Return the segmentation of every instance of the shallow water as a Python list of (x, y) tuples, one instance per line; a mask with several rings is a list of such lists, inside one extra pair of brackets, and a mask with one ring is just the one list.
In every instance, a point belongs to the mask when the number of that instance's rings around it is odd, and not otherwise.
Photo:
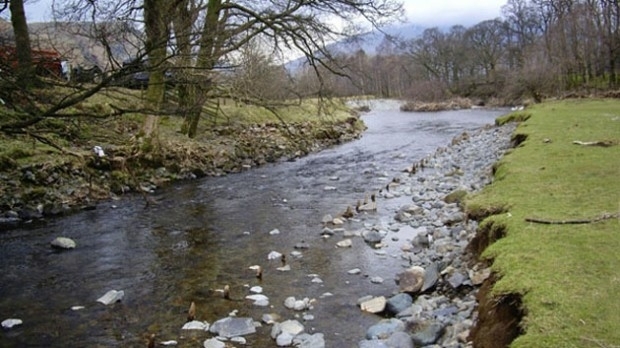
[[(368, 128), (361, 139), (291, 162), (279, 163), (224, 177), (197, 180), (161, 190), (154, 195), (159, 204), (146, 208), (139, 196), (101, 204), (97, 209), (27, 227), (0, 233), (0, 319), (19, 318), (25, 322), (22, 326), (2, 331), (0, 342), (1, 347), (48, 346), (118, 347), (145, 346), (148, 333), (156, 333), (159, 340), (179, 340), (179, 347), (199, 347), (210, 334), (179, 330), (186, 320), (186, 311), (191, 301), (197, 302), (197, 319), (211, 323), (236, 309), (238, 316), (250, 316), (259, 322), (263, 313), (278, 313), (284, 320), (295, 318), (296, 313), (282, 306), (286, 296), (317, 298), (311, 313), (316, 319), (304, 323), (308, 333), (323, 332), (328, 347), (354, 347), (378, 317), (360, 312), (355, 302), (363, 295), (390, 295), (395, 289), (393, 274), (404, 262), (397, 257), (397, 243), (387, 245), (385, 256), (378, 255), (359, 238), (353, 238), (353, 248), (339, 250), (334, 247), (339, 238), (323, 239), (321, 219), (325, 214), (336, 215), (373, 190), (377, 190), (408, 166), (449, 143), (454, 136), (490, 123), (506, 110), (468, 110), (431, 113), (401, 113), (394, 101), (375, 102), (363, 119)], [(365, 215), (363, 221), (346, 227), (351, 230), (360, 227), (362, 223), (382, 223), (391, 219), (396, 208), (411, 201), (406, 197), (379, 203), (379, 212)], [(268, 252), (274, 250), (288, 255), (303, 240), (309, 245), (300, 259), (286, 258), (292, 270), (288, 272), (277, 271), (281, 261), (267, 261)], [(252, 285), (262, 285), (272, 307), (257, 307), (242, 299)], [(271, 326), (265, 325), (254, 334), (246, 336), (249, 347), (275, 347), (269, 335)], [(48, 244), (57, 236), (71, 237), (79, 245), (74, 251), (56, 252)], [(106, 307), (94, 301), (111, 289), (124, 290), (126, 296), (121, 302)], [(248, 267), (259, 263), (264, 269), (263, 279), (259, 281)], [(225, 300), (217, 290), (230, 285), (232, 300)], [(402, 241), (410, 238), (411, 230), (403, 229), (397, 233)], [(369, 281), (372, 276), (383, 276), (385, 283), (375, 285)], [(361, 276), (346, 274), (352, 268), (363, 269)], [(314, 283), (308, 274), (316, 274), (324, 283)], [(84, 305), (84, 310), (72, 311), (71, 306)], [(269, 235), (272, 229), (279, 229), (280, 235)], [(327, 291), (334, 296), (320, 298)], [(335, 190), (325, 190), (325, 186), (334, 186)]]

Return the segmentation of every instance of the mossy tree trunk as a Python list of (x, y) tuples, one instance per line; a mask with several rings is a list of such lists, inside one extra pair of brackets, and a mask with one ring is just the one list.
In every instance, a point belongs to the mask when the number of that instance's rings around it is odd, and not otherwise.
[(17, 69), (17, 83), (20, 87), (25, 88), (31, 86), (37, 82), (32, 58), (32, 54), (28, 27), (24, 9), (24, 4), (23, 0), (11, 0), (9, 4), (12, 26), (14, 31), (16, 51)]
[(166, 0), (144, 0), (144, 10), (146, 39), (146, 43), (145, 47), (148, 53), (149, 80), (146, 94), (146, 98), (147, 107), (152, 111), (146, 116), (143, 128), (144, 137), (147, 141), (157, 135), (158, 118), (164, 98), (166, 85), (164, 68), (166, 57), (166, 50), (168, 39), (168, 28), (167, 23), (164, 18), (168, 8)]
[(201, 116), (202, 108), (207, 98), (212, 85), (209, 74), (213, 69), (220, 54), (219, 49), (221, 48), (224, 37), (221, 25), (225, 20), (220, 21), (222, 6), (222, 0), (209, 0), (207, 6), (207, 11), (204, 24), (201, 32), (200, 47), (196, 65), (198, 73), (193, 76), (191, 85), (193, 89), (188, 95), (189, 105), (191, 106), (186, 114), (183, 127), (183, 131), (188, 137), (193, 138), (196, 136), (199, 121)]

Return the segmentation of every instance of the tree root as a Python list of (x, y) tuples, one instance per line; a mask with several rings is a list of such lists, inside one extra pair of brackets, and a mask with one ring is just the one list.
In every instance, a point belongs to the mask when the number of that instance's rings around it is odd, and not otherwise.
[(525, 218), (526, 223), (527, 222), (552, 225), (551, 224), (557, 225), (574, 224), (586, 224), (599, 222), (604, 220), (618, 218), (620, 217), (620, 213), (617, 214), (605, 213), (601, 215), (594, 218), (588, 219), (564, 220), (550, 220), (535, 218)]

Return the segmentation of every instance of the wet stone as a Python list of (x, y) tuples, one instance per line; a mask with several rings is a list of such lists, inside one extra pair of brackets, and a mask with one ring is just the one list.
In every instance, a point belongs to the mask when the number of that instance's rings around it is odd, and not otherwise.
[(462, 285), (466, 279), (466, 278), (463, 274), (459, 272), (455, 272), (455, 273), (451, 275), (448, 279), (448, 283), (453, 287), (451, 288), (457, 289)]
[(359, 348), (391, 348), (382, 340), (374, 339), (376, 340), (366, 340), (359, 342), (358, 347)]
[(325, 341), (323, 333), (317, 333), (312, 335), (305, 333), (303, 333), (298, 335), (293, 339), (293, 343), (296, 347), (301, 348), (325, 348)]
[(96, 301), (99, 302), (105, 305), (109, 305), (116, 302), (121, 301), (124, 296), (124, 291), (122, 290), (119, 291), (115, 290), (110, 290)]
[(8, 319), (3, 320), (1, 324), (2, 328), (6, 329), (10, 329), (16, 326), (22, 325), (23, 323), (22, 319), (10, 318)]
[(226, 347), (225, 343), (215, 338), (211, 338), (204, 341), (203, 346), (205, 348), (224, 348)]
[(234, 317), (226, 317), (228, 318), (221, 319), (213, 323), (210, 328), (209, 331), (220, 336), (228, 338), (250, 334), (255, 333), (256, 329), (252, 318)]
[(386, 340), (386, 344), (390, 347), (399, 348), (414, 348), (414, 344), (412, 339), (409, 334), (408, 334), (404, 332), (395, 332)]
[(399, 286), (399, 292), (418, 293), (421, 289), (424, 283), (425, 271), (424, 269), (418, 266), (414, 266), (400, 273), (396, 277), (396, 281)]
[(52, 247), (59, 249), (74, 249), (76, 246), (76, 242), (69, 238), (63, 237), (57, 237), (50, 243)]
[(430, 266), (425, 269), (423, 286), (422, 287), (420, 291), (424, 293), (425, 292), (435, 287), (436, 284), (439, 278), (439, 265), (436, 263), (432, 263)]
[(372, 230), (373, 231), (365, 231), (361, 234), (365, 242), (370, 243), (379, 243), (383, 240), (383, 236), (380, 232)]
[(416, 325), (414, 331), (411, 336), (414, 343), (418, 346), (425, 346), (435, 344), (443, 334), (446, 326), (436, 322), (421, 322)]
[(393, 333), (398, 332), (405, 332), (405, 325), (402, 321), (398, 319), (391, 318), (389, 319), (384, 319), (369, 328), (366, 333), (366, 339), (372, 340), (373, 339), (386, 339), (390, 337)]
[(209, 330), (209, 323), (207, 322), (198, 321), (194, 320), (186, 323), (183, 325), (182, 330), (196, 330), (205, 331)]
[(388, 299), (386, 305), (386, 309), (389, 314), (395, 315), (405, 310), (411, 306), (413, 302), (412, 297), (408, 294), (404, 293), (400, 293)]
[(307, 242), (303, 241), (296, 243), (294, 246), (295, 249), (307, 249), (309, 248), (309, 244)]
[(384, 311), (387, 303), (386, 298), (382, 296), (378, 297), (375, 297), (364, 301), (360, 303), (360, 306), (361, 310), (370, 313), (380, 313)]

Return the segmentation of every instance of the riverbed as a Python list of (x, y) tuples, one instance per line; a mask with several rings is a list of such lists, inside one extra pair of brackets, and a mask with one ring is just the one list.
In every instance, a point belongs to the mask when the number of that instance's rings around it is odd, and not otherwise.
[[(19, 317), (24, 324), (2, 332), (0, 345), (4, 347), (43, 346), (125, 347), (146, 345), (146, 337), (154, 332), (158, 341), (177, 340), (179, 347), (199, 347), (205, 339), (212, 337), (209, 333), (180, 330), (187, 319), (187, 309), (192, 301), (196, 303), (196, 318), (211, 323), (234, 312), (238, 317), (250, 317), (259, 323), (264, 313), (276, 313), (282, 320), (293, 319), (302, 320), (308, 333), (323, 333), (327, 347), (354, 347), (377, 320), (377, 315), (361, 312), (357, 304), (357, 298), (367, 295), (389, 295), (396, 290), (392, 275), (404, 265), (400, 257), (381, 257), (360, 238), (352, 238), (352, 248), (335, 248), (336, 239), (322, 237), (323, 217), (328, 214), (336, 216), (368, 195), (379, 191), (405, 168), (433, 153), (464, 131), (470, 132), (492, 122), (507, 110), (477, 109), (431, 113), (402, 113), (395, 101), (372, 102), (371, 111), (361, 117), (369, 128), (360, 139), (294, 161), (269, 165), (224, 177), (195, 180), (157, 191), (153, 196), (157, 204), (146, 205), (140, 196), (102, 203), (95, 210), (3, 232), (0, 236), (0, 320)], [(394, 211), (411, 198), (404, 196), (396, 199), (377, 199), (378, 211), (368, 213), (342, 227), (352, 233), (366, 225), (387, 224), (393, 217)], [(256, 333), (245, 336), (249, 347), (274, 347), (270, 325), (263, 323)], [(284, 308), (284, 299), (290, 297), (315, 299), (304, 320), (303, 313)], [(244, 299), (251, 286), (261, 286), (270, 303), (267, 307), (256, 306)], [(57, 236), (69, 237), (78, 243), (75, 250), (56, 251), (48, 244)], [(112, 288), (126, 293), (120, 302), (106, 306), (95, 301)], [(290, 270), (277, 270), (283, 266), (281, 259), (267, 260), (272, 250), (284, 254)], [(262, 280), (249, 267), (259, 265), (263, 268)], [(231, 299), (225, 299), (220, 291), (228, 284)], [(371, 282), (372, 277), (384, 277), (385, 282)], [(354, 268), (362, 269), (361, 274), (348, 274)]]

